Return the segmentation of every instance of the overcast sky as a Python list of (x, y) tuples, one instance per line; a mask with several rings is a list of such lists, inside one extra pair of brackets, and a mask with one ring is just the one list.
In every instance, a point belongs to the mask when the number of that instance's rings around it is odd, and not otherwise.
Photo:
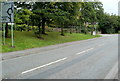
[(104, 11), (111, 14), (112, 13), (118, 15), (118, 3), (120, 0), (99, 0), (103, 3)]

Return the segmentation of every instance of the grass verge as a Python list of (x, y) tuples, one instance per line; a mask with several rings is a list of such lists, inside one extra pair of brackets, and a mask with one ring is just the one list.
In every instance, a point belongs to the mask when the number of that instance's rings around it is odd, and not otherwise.
[(43, 35), (41, 36), (45, 39), (40, 39), (36, 38), (36, 37), (33, 32), (23, 32), (15, 31), (14, 34), (14, 44), (15, 48), (11, 48), (10, 45), (11, 47), (11, 40), (10, 38), (6, 38), (6, 45), (2, 46), (2, 51), (0, 51), (1, 52), (10, 52), (14, 51), (23, 50), (31, 48), (41, 47), (51, 45), (63, 43), (68, 42), (83, 40), (94, 38), (98, 37), (102, 37), (99, 35), (93, 36), (89, 34), (84, 35), (86, 34), (73, 33), (73, 34), (66, 33), (65, 36), (61, 36), (60, 33), (56, 32), (54, 32), (46, 33), (49, 35)]

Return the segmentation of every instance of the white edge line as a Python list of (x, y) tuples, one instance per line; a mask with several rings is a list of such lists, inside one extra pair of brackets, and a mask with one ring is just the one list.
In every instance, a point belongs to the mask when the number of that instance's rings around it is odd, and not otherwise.
[(57, 60), (53, 62), (51, 62), (47, 64), (34, 68), (23, 72), (20, 74), (24, 74), (38, 69), (42, 68), (46, 66), (48, 66), (55, 63), (62, 61), (66, 59), (68, 59), (66, 58), (68, 57)]
[(84, 51), (80, 52), (75, 55), (78, 55), (84, 53), (93, 49), (95, 48), (91, 48), (89, 49), (88, 49)]
[(116, 75), (118, 72), (118, 62), (117, 62), (110, 71), (104, 79), (114, 79)]

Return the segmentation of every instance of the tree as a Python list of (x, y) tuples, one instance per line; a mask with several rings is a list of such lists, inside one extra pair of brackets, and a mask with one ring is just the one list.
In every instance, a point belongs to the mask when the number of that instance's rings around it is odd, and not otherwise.
[(27, 9), (23, 9), (22, 12), (20, 19), (22, 19), (23, 23), (25, 23), (28, 27), (27, 26), (27, 31), (31, 30), (30, 29), (29, 27), (31, 23), (30, 17), (32, 14), (32, 12), (31, 11)]
[(90, 20), (92, 19), (93, 21), (94, 19), (93, 20), (92, 17), (95, 18), (95, 14), (93, 13), (95, 13), (93, 9), (93, 6), (91, 2), (83, 2), (82, 5), (81, 11), (82, 15), (83, 16), (81, 16), (83, 20), (85, 25), (84, 32), (86, 35), (87, 31), (87, 23), (92, 21)]
[(54, 19), (56, 23), (58, 26), (59, 27), (61, 28), (61, 35), (64, 36), (64, 32), (63, 28), (64, 28), (66, 22), (69, 21), (67, 15), (70, 14), (66, 12), (61, 10), (59, 10), (56, 12), (56, 16), (54, 18), (56, 19)]
[(118, 33), (120, 33), (120, 22), (119, 24), (120, 20), (120, 16), (118, 16), (118, 21), (117, 19), (118, 27), (117, 29)]
[(119, 29), (118, 31), (119, 28), (118, 23), (117, 19), (118, 21), (118, 16), (114, 15), (110, 15), (105, 13), (102, 19), (99, 23), (99, 28), (100, 26), (101, 33), (105, 34), (108, 33), (106, 34), (118, 33)]
[(51, 13), (50, 10), (51, 9), (55, 8), (54, 7), (55, 2), (54, 4), (54, 2), (35, 2), (34, 6), (33, 7), (33, 12), (35, 10), (39, 10), (42, 20), (42, 32), (40, 33), (45, 34), (46, 34), (45, 31), (45, 25), (47, 21), (48, 19), (49, 21), (49, 14)]
[(99, 22), (103, 15), (103, 6), (101, 2), (84, 2), (83, 1), (81, 10), (82, 16), (81, 15), (82, 19), (82, 22), (83, 20), (85, 24), (85, 28), (83, 29), (85, 29), (85, 33), (88, 33), (86, 31), (88, 30), (87, 25), (89, 23), (90, 23), (94, 26), (91, 28), (91, 34), (95, 29), (94, 25), (98, 22)]
[(61, 35), (65, 35), (63, 34), (63, 30), (64, 26), (68, 27), (66, 26), (72, 27), (72, 25), (77, 25), (77, 21), (80, 15), (80, 11), (79, 11), (81, 4), (82, 3), (76, 2), (78, 3), (74, 2), (70, 2), (64, 3), (65, 2), (61, 3), (56, 3), (56, 5), (58, 9), (57, 8), (55, 13), (59, 16), (55, 19), (59, 19), (55, 22), (57, 22), (61, 24), (60, 27), (61, 25)]
[(38, 27), (34, 29), (34, 31), (35, 35), (39, 38), (43, 38), (41, 36), (41, 27), (40, 29), (41, 23), (41, 15), (39, 11), (40, 10), (35, 10), (31, 16), (31, 18), (30, 16), (32, 23), (31, 21), (32, 25), (32, 26), (36, 26)]
[(18, 8), (25, 9), (29, 9), (29, 10), (33, 8), (33, 6), (34, 2), (32, 2), (28, 0), (29, 1), (20, 1), (14, 2), (16, 10)]

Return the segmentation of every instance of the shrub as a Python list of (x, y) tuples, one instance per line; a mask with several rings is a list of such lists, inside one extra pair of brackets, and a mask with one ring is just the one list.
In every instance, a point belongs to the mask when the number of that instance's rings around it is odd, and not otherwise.
[(28, 26), (25, 24), (21, 24), (23, 25), (17, 25), (16, 30), (21, 31), (25, 31)]

